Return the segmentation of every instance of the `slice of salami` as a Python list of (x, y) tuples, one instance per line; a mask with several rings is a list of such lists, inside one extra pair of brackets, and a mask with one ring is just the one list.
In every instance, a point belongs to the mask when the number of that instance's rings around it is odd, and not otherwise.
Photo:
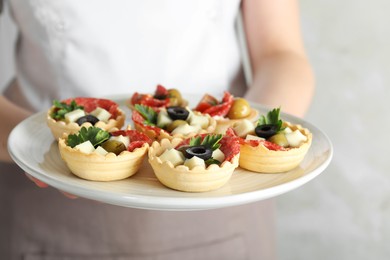
[(164, 99), (168, 98), (169, 93), (167, 89), (161, 85), (157, 85), (156, 90), (154, 96), (157, 99)]
[(224, 95), (221, 102), (215, 102), (216, 99), (207, 94), (203, 97), (201, 101), (195, 109), (197, 111), (208, 114), (211, 116), (220, 116), (225, 117), (228, 113), (233, 103), (234, 99), (233, 94), (232, 96), (229, 92), (225, 91)]
[(147, 126), (144, 122), (145, 120), (144, 118), (138, 111), (134, 110), (132, 112), (132, 119), (134, 123), (134, 124), (138, 125), (138, 127), (142, 129), (146, 129), (154, 131), (156, 134), (157, 137), (162, 130), (162, 129), (156, 126), (148, 125)]
[[(262, 145), (268, 149), (270, 150), (279, 151), (283, 151), (288, 149), (266, 140), (246, 140), (237, 136), (239, 138), (238, 143), (239, 141), (240, 145), (245, 145), (245, 144), (249, 145), (253, 147), (258, 147), (256, 146)], [(235, 133), (233, 129), (229, 128), (228, 131), (233, 134), (235, 135)]]
[(221, 139), (220, 143), (221, 145), (220, 150), (224, 153), (226, 162), (227, 161), (230, 161), (235, 155), (239, 154), (240, 150), (239, 137), (236, 136), (231, 128), (229, 128), (226, 133), (224, 137)]
[(216, 98), (208, 94), (205, 94), (202, 98), (198, 104), (195, 108), (194, 110), (202, 113), (209, 108), (218, 104), (219, 102)]
[(135, 92), (131, 98), (131, 103), (132, 105), (139, 104), (144, 105), (155, 108), (160, 108), (167, 107), (169, 104), (168, 90), (164, 87), (161, 85), (157, 85), (156, 90), (154, 95), (148, 94), (141, 94), (137, 92)]
[(112, 115), (111, 118), (116, 118), (118, 114), (118, 104), (113, 101), (108, 99), (104, 99), (87, 97), (78, 97), (74, 98), (71, 98), (61, 101), (67, 104), (70, 104), (73, 100), (77, 103), (76, 104), (84, 107), (85, 112), (89, 113), (96, 109), (98, 107), (102, 108), (106, 110)]
[(144, 143), (148, 143), (150, 145), (152, 142), (152, 140), (147, 136), (145, 134), (135, 130), (120, 130), (110, 133), (114, 136), (118, 136), (120, 135), (124, 136), (128, 136), (130, 140), (130, 143), (128, 147), (128, 151), (132, 152), (135, 149), (141, 147)]

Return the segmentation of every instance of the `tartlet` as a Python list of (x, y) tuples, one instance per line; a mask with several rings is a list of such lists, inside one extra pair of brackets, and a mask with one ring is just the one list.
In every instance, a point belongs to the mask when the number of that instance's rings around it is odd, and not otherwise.
[(216, 120), (217, 124), (215, 132), (219, 134), (224, 134), (228, 128), (240, 121), (246, 119), (246, 120), (255, 121), (258, 116), (258, 111), (250, 106), (249, 102), (243, 98), (235, 97), (231, 94), (225, 90), (223, 97), (220, 101), (214, 97), (206, 93), (194, 109), (194, 111), (198, 111), (202, 113), (208, 114)]
[(149, 161), (153, 169), (156, 176), (163, 185), (175, 190), (187, 192), (204, 192), (218, 189), (227, 183), (231, 177), (235, 169), (237, 168), (240, 154), (239, 146), (237, 138), (233, 136), (224, 136), (221, 140), (221, 145), (220, 149), (223, 153), (225, 157), (221, 164), (213, 164), (206, 166), (194, 166), (193, 168), (183, 165), (177, 165), (172, 162), (172, 160), (162, 160), (161, 158), (162, 154), (168, 150), (175, 149), (188, 145), (189, 139), (184, 140), (176, 138), (171, 140), (167, 139), (164, 139), (159, 142), (155, 141), (151, 146), (148, 153)]
[[(301, 125), (295, 124), (285, 121), (279, 120), (279, 109), (270, 111), (276, 114), (267, 118), (274, 118), (275, 123), (266, 122), (266, 124), (258, 123), (252, 127), (252, 131), (250, 127), (243, 127), (239, 125), (235, 125), (231, 130), (236, 129), (235, 133), (241, 137), (240, 142), (240, 149), (241, 153), (239, 163), (240, 167), (254, 172), (265, 173), (279, 173), (288, 171), (293, 169), (299, 165), (307, 154), (312, 142), (312, 134), (307, 128), (303, 128)], [(272, 129), (277, 121), (279, 121), (279, 126)], [(273, 133), (266, 133), (263, 137), (263, 133), (268, 131)], [(245, 125), (251, 125), (247, 121)]]
[[(180, 107), (174, 107), (162, 108), (158, 110), (148, 107), (141, 105), (136, 105), (134, 110), (132, 112), (132, 120), (134, 124), (136, 130), (144, 133), (152, 139), (157, 140), (161, 140), (165, 138), (169, 139), (178, 138), (188, 138), (199, 134), (212, 133), (215, 131), (216, 125), (216, 120), (207, 114), (203, 114), (195, 111), (191, 111), (188, 107), (184, 108)], [(170, 119), (173, 121), (170, 124), (163, 127), (158, 120), (162, 114), (168, 115), (167, 110), (172, 109), (178, 109), (189, 112), (187, 118), (182, 120), (184, 124), (173, 128), (169, 126), (173, 124), (178, 120), (174, 119)], [(206, 120), (203, 125), (197, 125), (196, 122), (192, 124), (191, 118), (202, 118)], [(183, 128), (181, 131), (179, 127)]]
[[(61, 157), (65, 162), (68, 167), (73, 174), (83, 179), (95, 181), (113, 181), (127, 178), (135, 174), (139, 169), (148, 151), (149, 145), (152, 141), (145, 135), (134, 130), (120, 130), (118, 131), (112, 132), (108, 135), (115, 136), (129, 137), (130, 142), (126, 149), (117, 154), (113, 152), (97, 152), (97, 150), (87, 153), (76, 147), (69, 146), (68, 141), (70, 135), (64, 134), (64, 136), (58, 140), (58, 144)], [(91, 130), (95, 127), (91, 127), (87, 130)], [(87, 129), (83, 127), (82, 129)]]
[(163, 108), (171, 106), (179, 106), (184, 107), (188, 105), (188, 101), (183, 98), (179, 90), (174, 88), (168, 89), (161, 85), (156, 85), (156, 89), (154, 94), (143, 94), (136, 92), (133, 94), (131, 98), (127, 101), (127, 105), (130, 109), (134, 109), (134, 105), (138, 104), (147, 106), (152, 107), (157, 110)]
[(64, 100), (57, 104), (65, 104), (70, 105), (74, 101), (77, 107), (81, 106), (87, 115), (96, 109), (101, 108), (110, 113), (111, 115), (109, 119), (105, 121), (100, 120), (96, 123), (85, 122), (80, 125), (75, 122), (66, 122), (64, 118), (58, 119), (53, 118), (53, 114), (60, 109), (57, 106), (53, 105), (47, 112), (46, 120), (47, 124), (51, 131), (51, 132), (55, 139), (59, 139), (64, 133), (69, 134), (73, 134), (78, 132), (83, 126), (86, 127), (95, 126), (100, 128), (104, 130), (116, 129), (120, 129), (124, 125), (125, 119), (125, 113), (119, 108), (118, 104), (113, 101), (106, 99), (95, 98), (89, 97), (77, 97)]

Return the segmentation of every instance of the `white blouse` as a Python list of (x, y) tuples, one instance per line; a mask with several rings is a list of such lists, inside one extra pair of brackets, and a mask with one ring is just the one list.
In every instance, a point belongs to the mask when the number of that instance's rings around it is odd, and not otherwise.
[(240, 72), (241, 67), (239, 46), (236, 35), (235, 22), (240, 4), (240, 0), (198, 0), (194, 1), (172, 0), (71, 0), (65, 1), (43, 0), (9, 0), (10, 10), (19, 31), (18, 43), (16, 53), (16, 72), (21, 92), (28, 107), (38, 110), (49, 107), (53, 99), (61, 99), (76, 96), (102, 96), (122, 94), (129, 96), (135, 91), (146, 93), (153, 92), (158, 83), (170, 88), (177, 88), (186, 93), (205, 93), (218, 94), (232, 86), (232, 82)]

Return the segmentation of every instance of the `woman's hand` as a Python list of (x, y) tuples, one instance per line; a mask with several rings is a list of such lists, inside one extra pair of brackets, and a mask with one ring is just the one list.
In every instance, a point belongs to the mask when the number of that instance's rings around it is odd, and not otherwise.
[[(41, 188), (45, 188), (49, 187), (49, 185), (43, 182), (27, 173), (24, 174), (39, 187)], [(66, 192), (60, 191), (63, 195), (70, 199), (74, 199), (78, 198), (78, 197), (72, 194)]]

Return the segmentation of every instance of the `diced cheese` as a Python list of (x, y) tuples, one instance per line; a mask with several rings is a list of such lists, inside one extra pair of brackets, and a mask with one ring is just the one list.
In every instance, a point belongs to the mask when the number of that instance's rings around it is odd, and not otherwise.
[(200, 126), (191, 126), (187, 124), (183, 124), (179, 126), (172, 131), (171, 134), (181, 134), (185, 135), (193, 133), (197, 133), (201, 130)]
[(105, 149), (100, 146), (98, 146), (95, 150), (94, 152), (102, 155), (106, 155), (108, 153)]
[(89, 140), (87, 141), (86, 141), (82, 143), (75, 146), (74, 148), (78, 150), (83, 153), (89, 154), (95, 151), (95, 149), (91, 142)]
[(106, 122), (110, 119), (111, 115), (111, 113), (110, 113), (106, 110), (100, 107), (98, 107), (90, 113), (92, 115), (96, 117), (101, 121)]
[(212, 158), (219, 161), (219, 162), (223, 162), (225, 160), (225, 156), (223, 152), (219, 149), (215, 149), (217, 150), (214, 150), (212, 154)]
[(286, 134), (288, 133), (292, 133), (292, 132), (291, 128), (287, 127), (282, 131)]
[(254, 125), (250, 120), (245, 119), (238, 122), (234, 125), (233, 124), (233, 129), (237, 135), (241, 137), (245, 137), (246, 135), (254, 133), (255, 126)]
[(162, 162), (169, 161), (175, 166), (179, 165), (184, 163), (185, 159), (183, 153), (173, 148), (172, 148), (164, 151), (159, 157)]
[(248, 134), (245, 139), (245, 140), (249, 140), (247, 141), (252, 140), (257, 140), (261, 141), (262, 140), (266, 140), (264, 138), (260, 137), (259, 137), (255, 135)]
[(160, 128), (164, 128), (168, 125), (172, 123), (174, 121), (169, 117), (168, 113), (164, 110), (163, 110), (159, 112), (157, 118), (157, 126)]
[(186, 166), (190, 169), (192, 169), (197, 166), (200, 166), (204, 168), (206, 167), (204, 160), (196, 156), (194, 156), (190, 159), (186, 159), (184, 163), (185, 167)]
[(290, 133), (285, 134), (285, 136), (288, 142), (290, 147), (298, 147), (302, 144), (301, 143), (307, 140), (307, 137), (304, 135), (303, 135), (298, 129)]
[(85, 110), (79, 109), (75, 109), (77, 110), (74, 110), (65, 114), (64, 116), (65, 120), (67, 123), (76, 122), (79, 118), (84, 116), (86, 115), (84, 111)]
[(197, 115), (193, 114), (190, 118), (189, 123), (191, 125), (197, 125), (201, 127), (202, 128), (206, 128), (209, 124), (209, 118), (205, 116), (201, 115)]
[(127, 136), (120, 135), (118, 136), (111, 136), (110, 139), (113, 140), (119, 141), (123, 143), (127, 149), (127, 146), (128, 148), (130, 142), (130, 138)]

